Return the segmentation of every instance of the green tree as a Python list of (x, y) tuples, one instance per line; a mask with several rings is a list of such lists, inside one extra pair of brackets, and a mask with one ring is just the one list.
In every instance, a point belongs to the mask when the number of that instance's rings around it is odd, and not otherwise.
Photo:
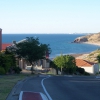
[(38, 38), (28, 37), (27, 37), (25, 41), (17, 43), (16, 43), (14, 48), (12, 48), (12, 51), (17, 55), (19, 56), (17, 57), (23, 58), (30, 62), (30, 63), (32, 66), (32, 74), (33, 72), (33, 66), (35, 65), (36, 61), (38, 61), (40, 59), (45, 59), (46, 58), (46, 54), (47, 50), (49, 54), (51, 53), (51, 49), (50, 49), (49, 45), (40, 43)]
[(61, 74), (63, 69), (64, 70), (68, 72), (69, 73), (74, 73), (76, 71), (76, 67), (75, 58), (73, 56), (67, 55), (62, 55), (61, 53), (61, 56), (57, 56), (53, 61), (54, 61), (55, 65), (59, 66), (57, 67), (61, 69)]
[(5, 71), (5, 73), (9, 72), (9, 70), (14, 68), (16, 65), (16, 61), (14, 55), (11, 53), (7, 53), (6, 51), (1, 53), (0, 54), (0, 67), (2, 67), (1, 70), (3, 68)]
[(57, 68), (60, 68), (61, 69), (61, 73), (62, 75), (62, 68), (64, 68), (66, 63), (65, 58), (61, 53), (61, 56), (57, 56), (57, 57), (53, 59), (55, 60), (53, 60), (55, 65), (59, 67)]
[(75, 71), (76, 73), (76, 65), (75, 58), (74, 57), (69, 55), (65, 55), (64, 58), (65, 56), (65, 63), (66, 61), (65, 67), (64, 67), (66, 71), (70, 74), (74, 73)]
[(57, 65), (54, 65), (56, 64), (52, 61), (50, 61), (50, 67), (55, 69), (56, 71), (57, 76), (58, 74), (58, 70)]

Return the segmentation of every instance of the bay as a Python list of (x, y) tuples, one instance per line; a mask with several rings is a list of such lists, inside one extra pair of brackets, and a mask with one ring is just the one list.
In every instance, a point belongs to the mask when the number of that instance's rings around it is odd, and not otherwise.
[(26, 37), (30, 37), (39, 38), (40, 43), (50, 44), (50, 47), (52, 51), (50, 55), (50, 58), (53, 58), (61, 54), (61, 53), (64, 54), (74, 54), (87, 53), (91, 52), (99, 48), (100, 48), (100, 46), (88, 44), (78, 43), (71, 43), (73, 42), (75, 38), (86, 35), (87, 34), (34, 34), (26, 33), (28, 34), (24, 33), (26, 34), (19, 33), (21, 34), (3, 34), (2, 37), (2, 42), (5, 43), (12, 43), (12, 41), (17, 41), (17, 42), (26, 38)]

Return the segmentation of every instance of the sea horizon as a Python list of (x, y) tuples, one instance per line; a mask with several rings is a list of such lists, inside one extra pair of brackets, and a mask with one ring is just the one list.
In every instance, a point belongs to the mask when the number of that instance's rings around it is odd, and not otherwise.
[(70, 33), (30, 33), (32, 32), (28, 33), (24, 33), (26, 32), (20, 33), (15, 33), (11, 32), (13, 33), (1, 33), (4, 34), (14, 34), (12, 35), (17, 34), (94, 34), (92, 33), (87, 33), (89, 32), (85, 33), (76, 33), (78, 32)]

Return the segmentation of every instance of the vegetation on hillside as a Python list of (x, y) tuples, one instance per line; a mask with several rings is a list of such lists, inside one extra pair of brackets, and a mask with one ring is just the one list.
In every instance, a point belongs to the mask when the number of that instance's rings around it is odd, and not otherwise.
[(98, 59), (97, 58), (99, 54), (100, 56), (100, 49), (98, 49), (94, 51), (90, 53), (88, 53), (90, 54), (83, 58), (83, 59), (91, 62), (98, 63)]

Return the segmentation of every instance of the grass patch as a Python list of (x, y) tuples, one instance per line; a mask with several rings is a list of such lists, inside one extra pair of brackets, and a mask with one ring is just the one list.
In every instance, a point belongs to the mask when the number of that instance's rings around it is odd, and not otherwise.
[(15, 75), (1, 75), (0, 78), (0, 100), (5, 100), (8, 95), (11, 91), (13, 87), (14, 87), (17, 82), (27, 77), (28, 76), (32, 75), (30, 74), (31, 75), (27, 74), (19, 74)]

